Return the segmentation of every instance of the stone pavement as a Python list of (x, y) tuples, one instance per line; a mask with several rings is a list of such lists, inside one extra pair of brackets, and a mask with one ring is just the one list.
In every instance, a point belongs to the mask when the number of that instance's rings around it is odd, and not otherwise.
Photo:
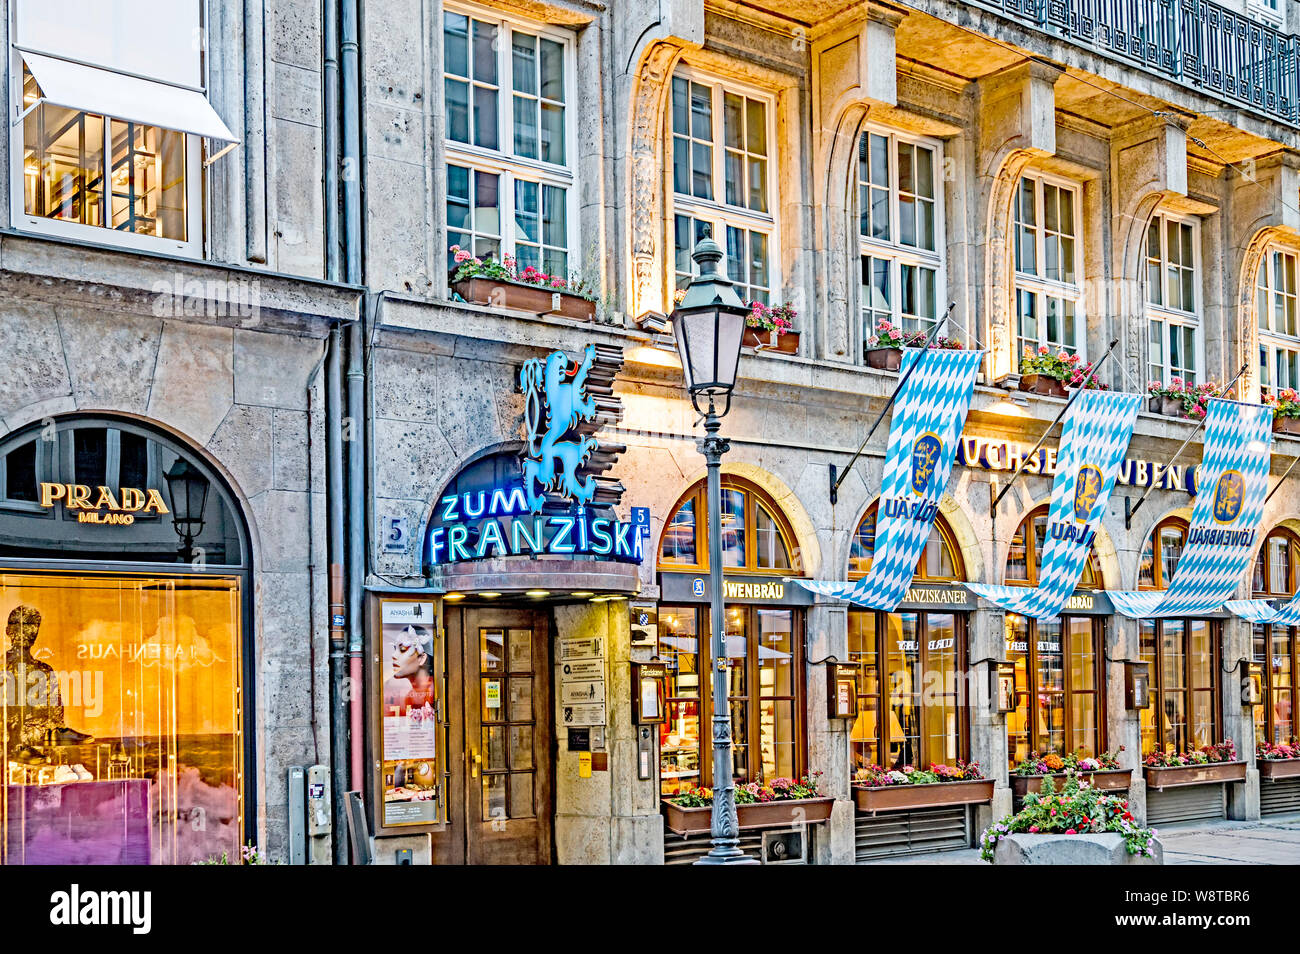
[[(1300, 815), (1285, 815), (1252, 822), (1226, 821), (1187, 823), (1159, 827), (1159, 837), (1164, 846), (1166, 864), (1300, 864)], [(874, 861), (873, 864), (981, 864), (977, 848)]]

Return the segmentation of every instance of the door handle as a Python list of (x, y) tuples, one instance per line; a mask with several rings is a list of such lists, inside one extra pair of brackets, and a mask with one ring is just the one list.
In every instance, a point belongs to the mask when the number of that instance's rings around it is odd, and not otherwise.
[(471, 778), (478, 778), (479, 772), (479, 766), (481, 765), (482, 761), (481, 755), (475, 750), (471, 749)]

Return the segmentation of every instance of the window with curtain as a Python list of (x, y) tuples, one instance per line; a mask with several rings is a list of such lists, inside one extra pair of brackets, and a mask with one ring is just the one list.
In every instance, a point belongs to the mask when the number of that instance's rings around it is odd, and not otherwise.
[(691, 256), (696, 244), (706, 238), (714, 239), (724, 251), (724, 268), (743, 301), (770, 303), (778, 282), (776, 271), (774, 177), (774, 99), (762, 92), (683, 69), (672, 78), (670, 98), (670, 130), (672, 147), (674, 275), (675, 289), (684, 289), (697, 269)]
[[(514, 258), (520, 271), (530, 267), (566, 280), (578, 263), (574, 246), (575, 200), (570, 104), (574, 70), (572, 36), (540, 25), (446, 7), (443, 17), (443, 83), (445, 115), (447, 243), (485, 259)], [(455, 265), (453, 252), (448, 252), (448, 267)]]
[(857, 166), (861, 339), (864, 352), (877, 325), (884, 320), (907, 331), (929, 332), (939, 317), (944, 290), (943, 247), (942, 154), (939, 142), (907, 138), (883, 129), (867, 129), (860, 135)]
[[(1261, 665), (1264, 680), (1263, 697), (1253, 712), (1257, 739), (1277, 744), (1286, 743), (1300, 734), (1295, 712), (1297, 666), (1300, 662), (1300, 628), (1261, 624), (1252, 624), (1253, 660)], [(1295, 593), (1300, 582), (1300, 537), (1286, 528), (1277, 528), (1266, 535), (1256, 560), (1252, 590), (1256, 598), (1288, 599)]]
[(1256, 304), (1257, 311), (1260, 383), (1266, 391), (1300, 387), (1300, 318), (1297, 314), (1297, 255), (1293, 252), (1273, 248), (1262, 258), (1257, 275)]
[(1014, 294), (1018, 356), (1027, 349), (1034, 350), (1045, 347), (1086, 357), (1082, 295), (1082, 238), (1079, 228), (1080, 214), (1080, 188), (1076, 185), (1042, 175), (1027, 175), (1022, 177), (1013, 198), (1015, 286)]
[[(1017, 709), (1007, 715), (1009, 764), (1013, 767), (1033, 751), (1043, 754), (1094, 756), (1104, 748), (1104, 703), (1102, 657), (1104, 626), (1100, 618), (1068, 615), (1048, 620), (1036, 620), (1012, 613), (1005, 614), (1005, 657), (1016, 665)], [(1010, 585), (1038, 586), (1040, 558), (1047, 539), (1048, 506), (1044, 505), (1025, 518), (1016, 530), (1009, 549), (1004, 579)], [(1085, 563), (1078, 588), (1095, 589), (1102, 585), (1094, 548)]]
[(1190, 383), (1197, 382), (1201, 365), (1201, 330), (1199, 314), (1199, 228), (1196, 220), (1179, 218), (1166, 214), (1154, 215), (1148, 229), (1147, 246), (1146, 299), (1147, 306), (1149, 379), (1166, 383), (1176, 377)]

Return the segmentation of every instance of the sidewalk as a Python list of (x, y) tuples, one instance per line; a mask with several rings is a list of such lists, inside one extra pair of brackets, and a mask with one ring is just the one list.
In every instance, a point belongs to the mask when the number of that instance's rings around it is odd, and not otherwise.
[[(1300, 864), (1300, 815), (1285, 815), (1258, 821), (1220, 821), (1205, 823), (1185, 823), (1159, 828), (1159, 839), (1164, 844), (1165, 864)], [(905, 865), (950, 864), (968, 865), (981, 864), (978, 849), (966, 849), (891, 859), (880, 859), (872, 864)]]

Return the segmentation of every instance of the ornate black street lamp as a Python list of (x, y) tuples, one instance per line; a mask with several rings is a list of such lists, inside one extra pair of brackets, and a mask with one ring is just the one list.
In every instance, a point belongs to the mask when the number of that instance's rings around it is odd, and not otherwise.
[[(671, 315), (688, 393), (704, 424), (706, 436), (697, 443), (706, 460), (710, 579), (713, 719), (713, 797), (711, 821), (711, 850), (698, 864), (757, 864), (740, 850), (734, 780), (723, 589), (720, 470), (721, 458), (729, 449), (729, 441), (719, 436), (721, 418), (728, 413), (736, 378), (747, 309), (728, 278), (717, 268), (723, 253), (715, 241), (703, 239), (692, 253), (700, 274), (691, 281), (679, 306)], [(726, 397), (720, 414), (714, 401)], [(707, 409), (701, 409), (701, 400), (707, 399)]]
[(178, 457), (165, 476), (173, 517), (173, 526), (182, 543), (180, 554), (187, 562), (192, 558), (193, 542), (204, 528), (204, 514), (209, 487), (209, 481), (199, 470), (182, 457)]

